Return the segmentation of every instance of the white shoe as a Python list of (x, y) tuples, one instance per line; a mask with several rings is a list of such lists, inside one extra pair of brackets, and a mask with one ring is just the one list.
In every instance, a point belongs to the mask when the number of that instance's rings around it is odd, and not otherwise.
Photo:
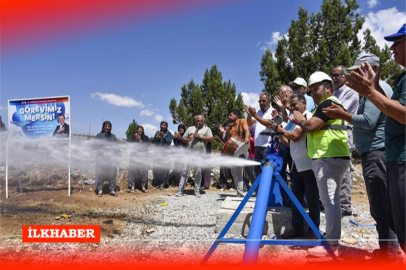
[[(316, 247), (308, 249), (308, 254), (311, 256), (317, 257), (321, 257), (330, 256), (326, 249), (325, 250), (324, 246), (316, 246)], [(335, 255), (338, 256), (338, 246), (330, 246)]]
[(183, 192), (179, 191), (174, 195), (177, 197), (182, 197), (183, 196)]

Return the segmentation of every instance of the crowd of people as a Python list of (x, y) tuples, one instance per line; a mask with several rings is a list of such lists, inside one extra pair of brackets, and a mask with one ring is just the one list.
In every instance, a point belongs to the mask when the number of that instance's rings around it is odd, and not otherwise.
[[(268, 92), (261, 92), (258, 99), (260, 110), (244, 105), (247, 118), (241, 118), (241, 111), (231, 110), (228, 117), (229, 123), (226, 127), (219, 126), (221, 139), (225, 142), (232, 137), (240, 137), (243, 142), (250, 145), (248, 154), (241, 157), (261, 162), (264, 158), (269, 145), (270, 138), (259, 134), (264, 131), (284, 133), (280, 137), (280, 153), (284, 162), (281, 175), (287, 181), (286, 171), (290, 172), (292, 192), (301, 204), (306, 203), (309, 208), (309, 215), (314, 224), (319, 227), (321, 206), (324, 207), (326, 222), (325, 237), (334, 251), (338, 248), (341, 231), (341, 217), (355, 213), (351, 203), (352, 180), (350, 171), (352, 150), (356, 148), (361, 157), (363, 173), (368, 195), (371, 215), (376, 221), (380, 248), (373, 253), (375, 257), (389, 259), (395, 259), (400, 247), (406, 253), (405, 219), (406, 205), (405, 169), (406, 157), (405, 137), (406, 105), (405, 71), (398, 78), (394, 89), (381, 79), (380, 58), (371, 53), (362, 53), (357, 58), (353, 66), (348, 68), (343, 65), (336, 66), (331, 72), (331, 76), (321, 71), (316, 71), (306, 80), (300, 77), (280, 87), (278, 95), (272, 98)], [(146, 147), (151, 143), (159, 147), (169, 147), (172, 143), (181, 149), (188, 148), (205, 155), (209, 150), (213, 137), (212, 131), (204, 122), (204, 115), (195, 115), (195, 125), (187, 127), (181, 123), (173, 136), (168, 130), (168, 125), (164, 120), (152, 140), (145, 136), (143, 127), (139, 127), (130, 142), (140, 143)], [(237, 192), (236, 196), (242, 197), (249, 186), (249, 181), (257, 178), (261, 173), (261, 166), (255, 166), (247, 170), (254, 176), (249, 179), (240, 167), (229, 168), (221, 167), (219, 188), (227, 189), (227, 178), (233, 178), (233, 185)], [(96, 171), (97, 195), (102, 196), (102, 185), (104, 180), (109, 180), (110, 195), (117, 196), (114, 189), (115, 185), (116, 165), (104, 152), (96, 156)], [(395, 62), (405, 68), (406, 64), (406, 23), (398, 32), (384, 38), (394, 43), (390, 48), (393, 52)], [(292, 204), (292, 229), (281, 235), (284, 240), (298, 237), (317, 238), (313, 232), (306, 236), (303, 235), (303, 219), (296, 206)], [(148, 189), (147, 173), (148, 167), (129, 167), (129, 192), (134, 192), (136, 180), (141, 180), (141, 190), (146, 193)], [(209, 187), (211, 172), (194, 165), (194, 181), (195, 196), (200, 197), (200, 189)], [(180, 182), (176, 196), (182, 196), (192, 168), (188, 165), (176, 164), (175, 173)], [(161, 190), (169, 184), (169, 169), (153, 169), (153, 186)], [(101, 133), (96, 136), (97, 139), (115, 142), (116, 138), (111, 132), (111, 122), (105, 122)], [(321, 245), (308, 250), (309, 254), (316, 256), (324, 256), (328, 254)], [(278, 106), (278, 111), (271, 106), (272, 100)], [(282, 124), (275, 120), (276, 116), (282, 117)], [(137, 160), (131, 160), (130, 164), (136, 164)]]

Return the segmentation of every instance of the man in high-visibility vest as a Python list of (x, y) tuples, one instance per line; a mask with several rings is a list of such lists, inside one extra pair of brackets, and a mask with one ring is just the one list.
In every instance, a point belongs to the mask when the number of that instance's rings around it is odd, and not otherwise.
[[(303, 131), (307, 132), (307, 144), (308, 154), (312, 161), (312, 169), (316, 177), (320, 198), (325, 208), (326, 226), (326, 239), (334, 251), (338, 250), (338, 245), (341, 234), (341, 222), (340, 193), (343, 175), (347, 170), (350, 163), (350, 155), (347, 143), (347, 124), (344, 120), (328, 118), (321, 110), (335, 104), (342, 106), (340, 102), (333, 94), (332, 79), (324, 72), (317, 71), (310, 76), (309, 81), (309, 85), (314, 101), (318, 105), (311, 119), (307, 120), (300, 112), (296, 111), (293, 113), (294, 117), (293, 122), (301, 127)], [(310, 255), (319, 257), (329, 255), (322, 245), (307, 250)]]

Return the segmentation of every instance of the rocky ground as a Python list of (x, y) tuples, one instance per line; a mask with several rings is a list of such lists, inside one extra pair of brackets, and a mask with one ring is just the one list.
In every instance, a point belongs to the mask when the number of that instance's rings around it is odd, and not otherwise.
[[(0, 257), (19, 260), (34, 260), (52, 262), (60, 262), (68, 257), (70, 262), (82, 262), (86, 253), (86, 262), (105, 260), (123, 262), (123, 258), (144, 264), (152, 264), (160, 262), (199, 264), (218, 235), (215, 231), (217, 212), (220, 208), (225, 196), (235, 196), (235, 191), (222, 192), (213, 187), (203, 193), (201, 198), (194, 197), (190, 185), (186, 190), (187, 195), (179, 198), (174, 196), (176, 188), (171, 187), (162, 191), (150, 189), (149, 193), (128, 193), (125, 172), (120, 170), (117, 183), (120, 188), (119, 197), (112, 197), (107, 194), (100, 198), (94, 195), (94, 185), (88, 185), (82, 190), (81, 181), (92, 181), (94, 176), (75, 175), (72, 180), (73, 194), (68, 198), (66, 179), (60, 171), (45, 169), (41, 177), (41, 168), (21, 173), (23, 193), (11, 176), (10, 197), (5, 199), (4, 173), (1, 180), (0, 218)], [(21, 243), (21, 225), (64, 225), (101, 225), (101, 243)], [(340, 260), (345, 261), (365, 260), (370, 258), (373, 250), (378, 248), (376, 231), (374, 227), (357, 226), (349, 222), (349, 218), (345, 218), (342, 223), (343, 235), (341, 241), (341, 251)], [(307, 248), (288, 246), (264, 246), (260, 251), (258, 264), (284, 264), (293, 261), (297, 264), (302, 265), (331, 261), (331, 258), (313, 258), (307, 255)], [(353, 190), (353, 202), (357, 214), (350, 218), (361, 224), (370, 224), (375, 223), (370, 215), (365, 188), (358, 163), (353, 170), (354, 185)], [(220, 244), (209, 262), (214, 263), (241, 264), (245, 245)], [(395, 264), (405, 263), (405, 259), (402, 255)], [(241, 238), (241, 235), (227, 235), (227, 237)], [(65, 257), (58, 256), (62, 250)]]

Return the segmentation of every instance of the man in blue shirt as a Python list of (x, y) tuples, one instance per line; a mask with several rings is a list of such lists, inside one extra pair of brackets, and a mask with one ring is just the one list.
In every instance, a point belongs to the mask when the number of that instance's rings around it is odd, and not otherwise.
[[(397, 79), (393, 93), (392, 98), (387, 97), (379, 84), (380, 70), (379, 65), (375, 72), (367, 61), (358, 68), (357, 72), (352, 72), (346, 76), (347, 82), (346, 84), (364, 96), (369, 100), (380, 110), (387, 115), (385, 127), (385, 142), (386, 160), (388, 191), (388, 195), (393, 216), (395, 231), (400, 245), (404, 252), (406, 252), (406, 225), (405, 221), (406, 203), (406, 187), (405, 183), (406, 173), (405, 174), (406, 160), (405, 127), (406, 121), (406, 87), (405, 70)], [(390, 48), (392, 50), (395, 62), (405, 68), (406, 66), (406, 24), (404, 24), (397, 33), (384, 37), (388, 41), (394, 42)]]
[[(371, 215), (375, 220), (377, 224), (376, 228), (378, 233), (380, 249), (374, 251), (374, 257), (381, 258), (395, 258), (398, 250), (398, 245), (393, 223), (392, 214), (390, 210), (387, 188), (387, 181), (385, 147), (385, 124), (386, 116), (369, 100), (364, 96), (361, 100), (356, 115), (346, 111), (341, 107), (334, 105), (322, 110), (328, 117), (340, 119), (344, 120), (353, 125), (353, 133), (355, 146), (360, 154), (362, 159), (362, 164), (363, 174), (369, 200), (370, 210)], [(347, 69), (350, 71), (357, 70), (363, 62), (368, 62), (375, 71), (381, 60), (376, 55), (369, 53), (365, 53), (358, 56), (353, 66)], [(393, 92), (391, 87), (384, 81), (380, 79), (379, 84), (387, 97), (391, 97)]]

